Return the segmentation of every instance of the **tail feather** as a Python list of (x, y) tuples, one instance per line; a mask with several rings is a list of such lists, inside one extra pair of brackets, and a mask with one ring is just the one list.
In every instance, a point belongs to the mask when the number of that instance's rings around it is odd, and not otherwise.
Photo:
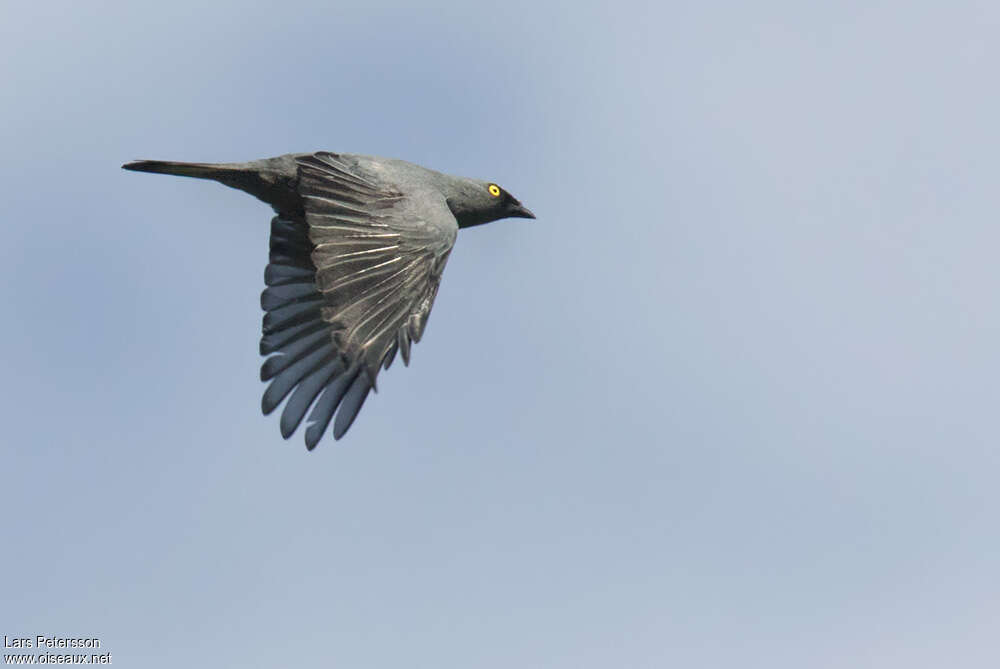
[(132, 171), (172, 175), (214, 180), (230, 187), (242, 190), (273, 206), (279, 213), (293, 217), (303, 215), (302, 202), (296, 187), (297, 177), (293, 160), (283, 157), (248, 163), (197, 163), (153, 160), (138, 160), (121, 165), (123, 169)]
[(246, 167), (242, 167), (238, 165), (201, 163), (149, 160), (138, 160), (121, 165), (123, 169), (133, 171), (173, 175), (216, 180), (220, 181), (239, 173), (248, 171)]

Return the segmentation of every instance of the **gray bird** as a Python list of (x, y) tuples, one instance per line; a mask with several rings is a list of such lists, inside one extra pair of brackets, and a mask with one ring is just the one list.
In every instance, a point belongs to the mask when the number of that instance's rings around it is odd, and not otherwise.
[(128, 170), (210, 179), (247, 192), (272, 206), (277, 214), (271, 221), (270, 251), (261, 303), (264, 312), (260, 354), (268, 357), (261, 367), (261, 380), (270, 382), (262, 398), (263, 413), (270, 414), (291, 393), (280, 420), (281, 436), (289, 439), (312, 406), (304, 439), (309, 451), (316, 446), (336, 413), (333, 430), (336, 440), (343, 436), (358, 414), (381, 368), (388, 368), (398, 351), (408, 366), (411, 344), (420, 340), (458, 230), (508, 217), (535, 218), (518, 200), (494, 183), (443, 174), (405, 161), (319, 151), (311, 154), (291, 154), (246, 163), (212, 164), (141, 160), (122, 165)]

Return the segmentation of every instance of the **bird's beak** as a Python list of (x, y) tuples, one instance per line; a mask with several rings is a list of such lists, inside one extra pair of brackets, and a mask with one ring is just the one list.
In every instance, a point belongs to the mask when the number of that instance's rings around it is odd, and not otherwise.
[(507, 217), (515, 217), (533, 219), (537, 218), (533, 213), (522, 205), (518, 203), (518, 204), (512, 207), (508, 210)]

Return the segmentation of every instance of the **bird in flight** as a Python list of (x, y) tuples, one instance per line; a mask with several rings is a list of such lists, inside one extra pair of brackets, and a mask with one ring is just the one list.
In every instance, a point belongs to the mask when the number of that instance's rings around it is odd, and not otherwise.
[(244, 191), (271, 205), (277, 215), (271, 220), (270, 249), (261, 304), (264, 312), (260, 354), (267, 357), (261, 368), (261, 381), (270, 382), (262, 398), (263, 413), (270, 414), (288, 397), (280, 419), (281, 436), (289, 439), (312, 406), (304, 436), (307, 449), (314, 449), (332, 420), (334, 439), (342, 437), (354, 421), (382, 368), (388, 368), (398, 351), (408, 366), (411, 344), (421, 339), (450, 252), (459, 229), (511, 217), (534, 218), (533, 214), (498, 184), (444, 174), (402, 160), (324, 152), (293, 154), (244, 163), (215, 164), (141, 160), (122, 165), (127, 170), (209, 179)]

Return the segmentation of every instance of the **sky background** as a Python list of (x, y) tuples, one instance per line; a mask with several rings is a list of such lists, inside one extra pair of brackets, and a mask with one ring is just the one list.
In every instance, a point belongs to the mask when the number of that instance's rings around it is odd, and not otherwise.
[[(3, 197), (2, 296), (0, 635), (97, 636), (121, 667), (707, 668), (996, 667), (1000, 661), (1000, 327), (998, 245), (1000, 5), (984, 2), (427, 3), (420, 7), (393, 3), (41, 2), (0, 6), (0, 193)], [(393, 365), (345, 438), (306, 453), (300, 432), (284, 443), (276, 415), (261, 417), (258, 345), (270, 210), (252, 197), (211, 183), (125, 172), (119, 164), (137, 158), (233, 162), (320, 148), (393, 157), (502, 184), (539, 215), (461, 232), (428, 325), (409, 368)]]

